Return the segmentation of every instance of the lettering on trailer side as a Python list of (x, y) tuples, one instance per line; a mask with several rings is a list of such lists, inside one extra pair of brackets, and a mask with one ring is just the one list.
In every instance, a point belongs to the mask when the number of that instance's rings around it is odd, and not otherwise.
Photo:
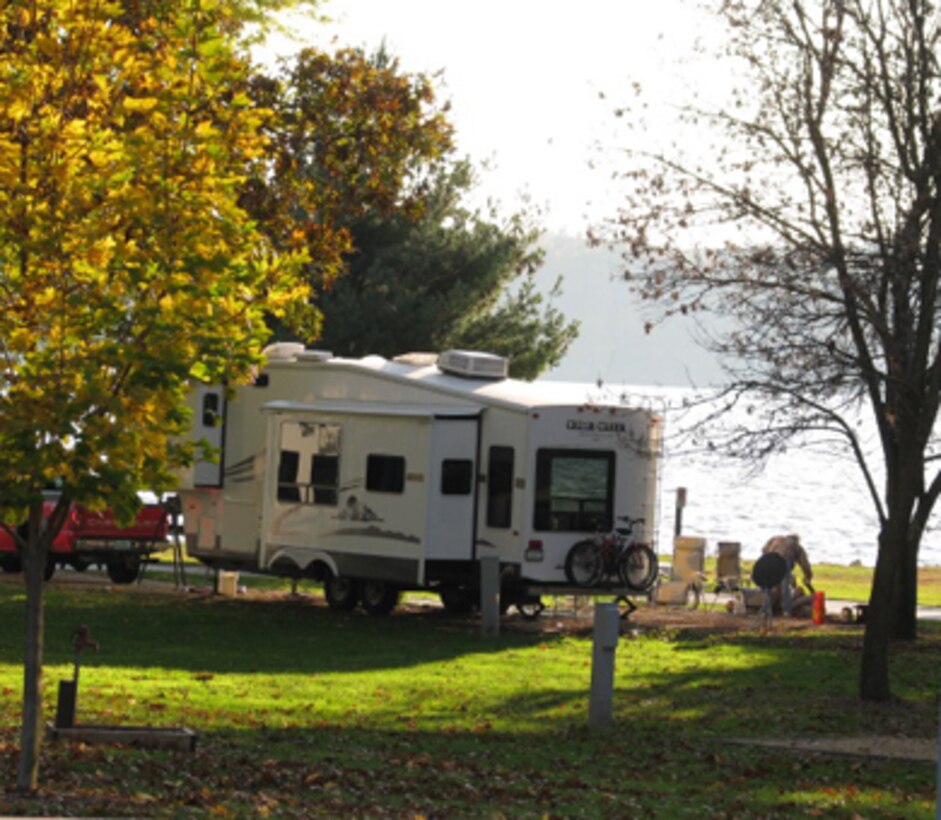
[(624, 422), (610, 421), (577, 420), (571, 419), (566, 422), (566, 429), (575, 431), (591, 433), (603, 433), (622, 434), (627, 432), (627, 428)]

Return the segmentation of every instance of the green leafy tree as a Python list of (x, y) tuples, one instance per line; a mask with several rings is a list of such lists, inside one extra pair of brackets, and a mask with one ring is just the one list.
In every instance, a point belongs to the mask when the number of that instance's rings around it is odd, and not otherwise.
[[(884, 701), (890, 697), (889, 650), (892, 637), (914, 638), (918, 550), (941, 491), (938, 409), (941, 396), (941, 93), (941, 19), (934, 3), (922, 0), (726, 0), (718, 11), (729, 27), (728, 51), (743, 81), (725, 111), (684, 110), (701, 139), (714, 126), (720, 139), (707, 163), (674, 152), (637, 156), (627, 175), (633, 185), (613, 229), (645, 294), (684, 312), (711, 310), (736, 319), (732, 332), (715, 337), (714, 347), (730, 357), (728, 404), (749, 403), (749, 424), (729, 430), (728, 450), (759, 459), (788, 445), (819, 439), (842, 442), (859, 464), (879, 522), (876, 565), (867, 618), (860, 677), (861, 696)], [(873, 452), (866, 449), (853, 418), (859, 407), (869, 410), (879, 437)], [(689, 231), (700, 238), (720, 232), (727, 242), (696, 250)], [(641, 124), (640, 111), (628, 110), (622, 120)]]
[(537, 292), (533, 276), (541, 261), (536, 233), (521, 215), (502, 225), (464, 207), (460, 204), (473, 182), (469, 163), (440, 164), (423, 189), (419, 211), (379, 212), (350, 225), (354, 250), (348, 257), (348, 273), (318, 296), (324, 317), (321, 345), (340, 355), (377, 354), (391, 356), (410, 351), (438, 351), (454, 347), (484, 350), (509, 357), (513, 376), (531, 379), (558, 362), (577, 333), (577, 323), (569, 322)]
[(387, 355), (471, 344), (512, 357), (514, 374), (528, 378), (559, 361), (576, 330), (537, 293), (532, 276), (541, 256), (534, 248), (536, 235), (521, 216), (502, 226), (464, 208), (460, 202), (473, 183), (469, 164), (452, 160), (451, 128), (428, 77), (401, 72), (398, 62), (382, 50), (371, 56), (350, 48), (331, 54), (307, 48), (274, 77), (257, 77), (253, 86), (257, 100), (278, 113), (268, 126), (273, 150), (246, 186), (242, 201), (278, 247), (307, 249), (307, 274), (315, 295), (308, 323), (296, 332), (280, 325), (278, 335), (320, 344), (344, 355), (375, 353)]
[[(37, 788), (41, 726), (43, 629), (42, 575), (49, 547), (72, 501), (96, 508), (108, 505), (126, 519), (138, 508), (137, 490), (174, 487), (174, 470), (194, 457), (183, 436), (188, 424), (185, 397), (191, 377), (234, 382), (246, 377), (267, 335), (265, 314), (282, 314), (295, 299), (308, 300), (308, 287), (290, 256), (275, 257), (236, 201), (248, 166), (263, 154), (262, 116), (249, 95), (247, 65), (231, 41), (240, 28), (228, 3), (33, 1), (0, 7), (0, 409), (0, 490), (6, 527), (20, 539), (27, 589), (23, 730), (17, 784), (24, 792)], [(51, 514), (43, 515), (43, 491), (52, 484), (61, 489)], [(25, 519), (28, 531), (21, 537), (16, 526)]]
[[(327, 289), (346, 268), (342, 257), (353, 248), (349, 224), (373, 214), (417, 209), (420, 199), (409, 184), (422, 163), (435, 160), (451, 147), (451, 127), (435, 102), (431, 82), (422, 75), (405, 75), (394, 61), (381, 54), (371, 60), (357, 49), (344, 49), (333, 54), (305, 48), (274, 76), (256, 75), (251, 88), (257, 102), (276, 113), (266, 126), (270, 146), (264, 163), (259, 163), (244, 187), (241, 201), (276, 247), (307, 251), (307, 281), (318, 290)], [(320, 336), (320, 308), (313, 302), (307, 315), (296, 320), (296, 336), (311, 341)]]

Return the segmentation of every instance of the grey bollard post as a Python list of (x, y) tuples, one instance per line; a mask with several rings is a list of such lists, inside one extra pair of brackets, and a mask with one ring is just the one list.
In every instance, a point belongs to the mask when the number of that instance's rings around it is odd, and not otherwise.
[(612, 720), (615, 654), (620, 634), (620, 613), (616, 603), (596, 603), (594, 617), (593, 656), (589, 710), (589, 727), (594, 730), (608, 729)]
[(500, 613), (499, 609), (500, 585), (499, 556), (494, 555), (487, 555), (479, 558), (480, 570), (480, 609), (482, 617), (482, 636), (491, 637), (499, 635), (500, 627)]

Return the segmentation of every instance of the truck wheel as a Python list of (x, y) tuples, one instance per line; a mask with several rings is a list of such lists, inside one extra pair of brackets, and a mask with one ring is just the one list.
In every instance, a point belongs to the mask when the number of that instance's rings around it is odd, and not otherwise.
[(363, 581), (361, 591), (361, 600), (363, 607), (368, 613), (376, 615), (387, 615), (395, 608), (399, 601), (399, 590), (391, 584), (379, 581)]
[(22, 562), (19, 556), (15, 554), (11, 554), (0, 559), (0, 570), (7, 573), (18, 573), (22, 571)]
[(324, 582), (324, 590), (326, 599), (329, 606), (334, 609), (347, 611), (355, 608), (360, 598), (358, 582), (354, 579), (343, 576), (337, 576), (330, 574)]
[(446, 585), (439, 588), (439, 594), (443, 605), (446, 611), (456, 614), (463, 614), (471, 612), (474, 608), (477, 602), (477, 597), (475, 591), (471, 588), (464, 586), (450, 585)]
[(135, 557), (127, 557), (129, 558), (111, 560), (107, 562), (106, 569), (109, 579), (116, 584), (132, 584), (139, 576), (141, 567), (140, 560)]

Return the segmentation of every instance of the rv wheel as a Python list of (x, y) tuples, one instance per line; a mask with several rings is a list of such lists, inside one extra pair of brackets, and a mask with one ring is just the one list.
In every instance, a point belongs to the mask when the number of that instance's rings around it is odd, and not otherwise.
[(343, 576), (337, 576), (330, 574), (324, 582), (324, 589), (326, 600), (331, 608), (339, 610), (351, 610), (356, 607), (359, 600), (359, 583), (353, 579)]
[(390, 613), (399, 602), (399, 590), (390, 584), (379, 581), (364, 581), (361, 590), (361, 601), (364, 609), (370, 614), (383, 615)]

